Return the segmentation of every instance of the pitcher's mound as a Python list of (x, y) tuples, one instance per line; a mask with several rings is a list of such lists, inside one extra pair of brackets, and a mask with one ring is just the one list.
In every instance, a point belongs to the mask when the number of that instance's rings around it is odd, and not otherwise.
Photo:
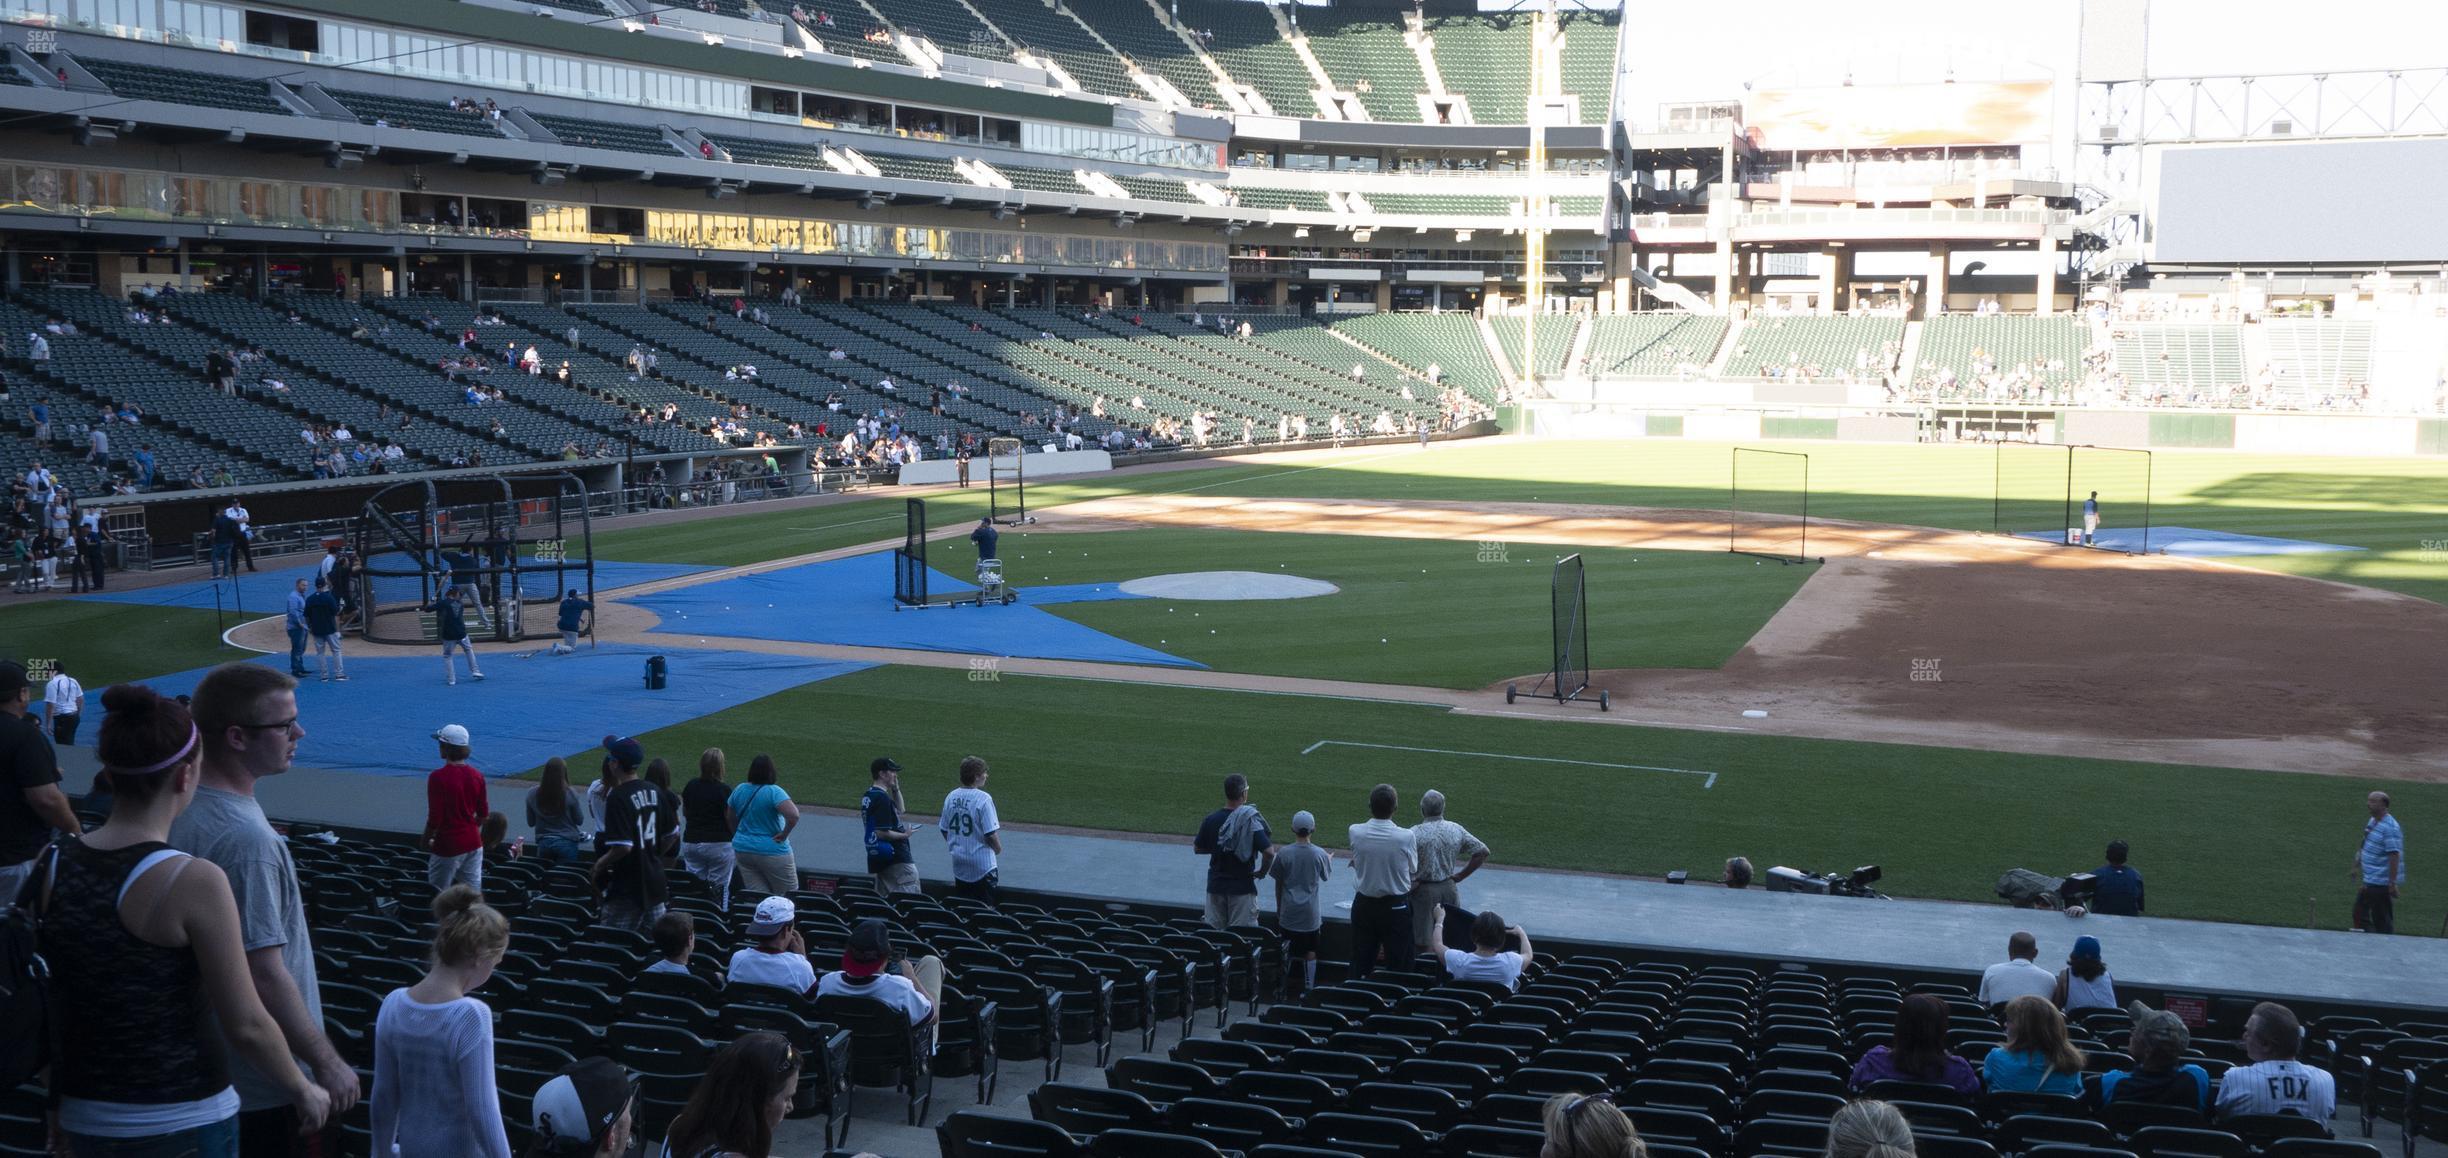
[(1278, 573), (1239, 571), (1211, 571), (1153, 576), (1123, 582), (1119, 590), (1134, 596), (1191, 600), (1250, 600), (1307, 598), (1337, 593), (1340, 589), (1332, 583)]

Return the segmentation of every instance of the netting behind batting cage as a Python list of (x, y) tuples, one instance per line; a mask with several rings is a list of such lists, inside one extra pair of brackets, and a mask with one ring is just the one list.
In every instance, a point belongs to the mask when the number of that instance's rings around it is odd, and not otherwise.
[(1575, 698), (1588, 687), (1590, 669), (1586, 577), (1583, 557), (1577, 553), (1558, 560), (1552, 573), (1551, 614), (1553, 634), (1553, 692), (1559, 701)]
[(1729, 551), (1788, 563), (1807, 560), (1809, 512), (1809, 457), (1805, 453), (1736, 448), (1732, 452), (1729, 515)]
[(1025, 488), (1025, 445), (1020, 439), (1011, 437), (994, 437), (987, 440), (986, 446), (990, 507), (990, 518), (997, 524), (1023, 524), (1028, 522)]
[[(2069, 500), (2076, 526), (2083, 528), (2087, 546), (2145, 555), (2151, 550), (2153, 453), (2147, 450), (2082, 445), (2070, 447)], [(2092, 530), (2088, 503), (2096, 501), (2097, 529)]]
[(1996, 444), (1993, 472), (1993, 533), (2063, 543), (2069, 541), (2069, 529), (2078, 527), (2069, 494), (2070, 448), (2065, 446), (2007, 441)]
[(428, 479), (399, 483), (378, 492), (363, 507), (351, 540), (359, 561), (356, 578), (362, 635), (374, 642), (413, 644), (436, 639), (434, 605), (447, 597), (458, 601), (471, 639), (508, 642), (557, 634), (556, 604), (570, 591), (594, 601), (591, 531), (585, 486), (572, 474), (555, 475), (556, 493), (516, 497), (506, 479), (451, 482), (447, 493)]
[(902, 605), (923, 605), (928, 601), (927, 519), (924, 499), (907, 499), (905, 514), (905, 543), (894, 551), (894, 599)]

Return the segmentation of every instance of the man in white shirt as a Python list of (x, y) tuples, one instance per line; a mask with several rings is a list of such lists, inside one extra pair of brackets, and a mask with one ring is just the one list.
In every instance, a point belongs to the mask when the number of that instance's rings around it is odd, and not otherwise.
[(44, 687), (44, 720), (56, 746), (65, 747), (74, 745), (80, 719), (84, 692), (79, 682), (69, 675), (64, 661), (54, 661), (54, 673)]
[(958, 768), (961, 786), (947, 795), (937, 823), (947, 842), (954, 878), (953, 895), (971, 897), (994, 905), (999, 874), (999, 820), (992, 797), (983, 790), (990, 772), (985, 761), (975, 756), (965, 757)]
[[(1509, 926), (1500, 915), (1492, 911), (1483, 911), (1475, 915), (1472, 926), (1473, 950), (1448, 949), (1443, 940), (1443, 909), (1439, 907), (1439, 919), (1429, 924), (1428, 944), (1432, 954), (1454, 982), (1483, 982), (1497, 984), (1509, 990), (1518, 988), (1524, 966), (1534, 952), (1526, 933), (1517, 926)], [(1508, 938), (1519, 938), (1519, 950), (1506, 950)]]
[(2018, 996), (2029, 995), (2051, 998), (2055, 990), (2055, 975), (2036, 964), (2037, 946), (2034, 934), (2018, 931), (2009, 938), (2009, 961), (1990, 966), (1984, 973), (1979, 992), (1980, 1003), (1995, 1010)]
[(230, 569), (234, 576), (238, 562), (244, 562), (250, 573), (257, 570), (251, 551), (251, 514), (238, 498), (233, 498), (224, 512), (239, 527), (239, 537), (236, 543)]
[(1391, 821), (1397, 798), (1393, 786), (1379, 783), (1369, 794), (1370, 822), (1348, 826), (1348, 840), (1357, 882), (1351, 913), (1353, 952), (1350, 977), (1364, 977), (1377, 967), (1381, 947), (1388, 969), (1410, 969), (1413, 956), (1412, 921), (1408, 900), (1418, 869), (1416, 837)]
[(2296, 1060), (2303, 1034), (2297, 1017), (2286, 1006), (2265, 1002), (2253, 1008), (2241, 1043), (2254, 1064), (2230, 1069), (2220, 1081), (2215, 1110), (2218, 1120), (2252, 1114), (2294, 1114), (2324, 1123), (2335, 1115), (2335, 1081), (2329, 1072), (2303, 1065)]
[(892, 954), (888, 929), (882, 919), (870, 918), (861, 921), (852, 931), (838, 971), (825, 974), (817, 987), (818, 998), (849, 997), (880, 1001), (905, 1014), (911, 1025), (929, 1028), (929, 1052), (934, 1048), (935, 1023), (943, 986), (943, 965), (939, 957), (927, 956), (914, 962)]
[(745, 932), (755, 942), (736, 951), (730, 959), (725, 986), (763, 985), (803, 995), (816, 985), (815, 973), (800, 933), (795, 927), (796, 908), (788, 897), (769, 896), (759, 903)]

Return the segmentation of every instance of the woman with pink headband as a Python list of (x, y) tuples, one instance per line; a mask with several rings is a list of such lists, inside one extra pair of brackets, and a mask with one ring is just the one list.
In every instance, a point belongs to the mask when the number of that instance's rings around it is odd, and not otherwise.
[(109, 821), (81, 839), (63, 842), (42, 859), (26, 895), (43, 915), (42, 944), (51, 969), (56, 1055), (50, 1076), (67, 1153), (78, 1156), (142, 1152), (189, 1153), (205, 1158), (234, 1158), (238, 1151), (237, 1099), (219, 1043), (209, 1039), (203, 1012), (211, 1011), (228, 1043), (263, 1073), (288, 1076), (289, 1092), (307, 1129), (322, 1125), (329, 1099), (289, 1058), (282, 1036), (250, 983), (231, 887), (217, 865), (175, 851), (165, 842), (173, 820), (193, 799), (199, 774), (198, 731), (185, 707), (140, 684), (108, 688), (97, 750), (116, 797)]

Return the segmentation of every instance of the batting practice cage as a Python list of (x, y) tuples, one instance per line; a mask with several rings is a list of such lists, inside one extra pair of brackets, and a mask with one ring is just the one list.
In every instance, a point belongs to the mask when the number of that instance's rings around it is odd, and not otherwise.
[[(1558, 559), (1551, 576), (1551, 622), (1552, 662), (1549, 671), (1530, 692), (1534, 696), (1550, 696), (1560, 704), (1585, 697), (1590, 691), (1590, 668), (1587, 587), (1583, 556), (1578, 553)], [(1610, 708), (1606, 691), (1597, 691), (1594, 696), (1602, 711)], [(1519, 692), (1515, 685), (1507, 685), (1507, 703), (1514, 702)]]
[(990, 507), (989, 517), (997, 524), (1019, 525), (1032, 521), (1027, 513), (1025, 487), (1025, 444), (1019, 439), (1011, 437), (992, 437), (986, 443)]
[(1809, 514), (1809, 456), (1805, 453), (1736, 448), (1732, 452), (1729, 515), (1729, 552), (1789, 563), (1808, 562), (1807, 537)]
[[(2146, 450), (2079, 445), (2056, 445), (2006, 442), (1997, 445), (1992, 533), (2063, 545), (2084, 545), (2127, 553), (2149, 553), (2152, 534), (2153, 454)], [(2086, 536), (2085, 506), (2096, 496), (2100, 517), (2098, 531)]]
[(894, 551), (894, 595), (897, 605), (924, 607), (928, 601), (927, 518), (924, 499), (911, 498), (906, 503), (905, 543)]
[(371, 642), (408, 644), (436, 641), (434, 605), (445, 597), (460, 601), (470, 638), (502, 642), (558, 636), (554, 606), (571, 590), (594, 602), (594, 575), (586, 488), (575, 474), (563, 473), (548, 478), (558, 488), (554, 495), (516, 498), (507, 479), (453, 481), (454, 491), (472, 487), (494, 492), (475, 502), (445, 504), (434, 482), (414, 479), (385, 487), (365, 502), (351, 536), (360, 564), (356, 573), (363, 636)]

